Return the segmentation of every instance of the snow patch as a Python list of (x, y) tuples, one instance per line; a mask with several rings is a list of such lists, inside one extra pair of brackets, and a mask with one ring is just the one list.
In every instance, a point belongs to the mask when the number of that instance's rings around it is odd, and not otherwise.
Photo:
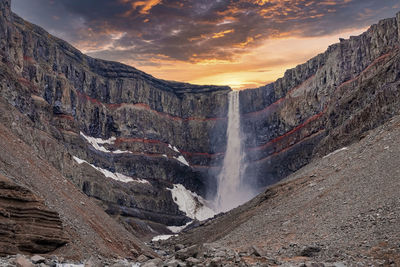
[(111, 151), (104, 147), (103, 145), (106, 144), (114, 145), (116, 140), (116, 138), (114, 137), (112, 137), (106, 140), (100, 138), (96, 138), (87, 136), (82, 132), (80, 132), (80, 135), (97, 150), (103, 152), (107, 153), (120, 154), (126, 154), (131, 153), (133, 152), (120, 150)]
[[(108, 144), (112, 145), (115, 144), (116, 138), (112, 137), (106, 140), (100, 138), (96, 138), (88, 136), (87, 136), (82, 132), (80, 132), (80, 134), (91, 146), (97, 150), (105, 153), (120, 154), (134, 154), (130, 151), (118, 150), (111, 151), (106, 148), (102, 145)], [(184, 157), (176, 147), (169, 144), (168, 147), (175, 152), (181, 154), (177, 157), (172, 157), (176, 160), (187, 166), (191, 166), (190, 165)], [(168, 158), (168, 156), (164, 154), (163, 157)], [(142, 151), (141, 154), (145, 154)]]
[(166, 240), (174, 236), (178, 236), (176, 235), (161, 235), (153, 237), (152, 241), (155, 242), (155, 241)]
[(323, 158), (327, 158), (342, 151), (348, 150), (348, 148), (347, 147), (343, 147), (343, 148), (337, 150), (323, 157)]
[(114, 143), (116, 139), (115, 137), (112, 137), (106, 140), (100, 138), (96, 138), (87, 136), (82, 132), (80, 132), (80, 135), (96, 149), (96, 150), (108, 153), (112, 152), (110, 151), (103, 146), (101, 145), (108, 144), (114, 144)]
[(212, 209), (206, 206), (207, 201), (201, 197), (194, 193), (186, 189), (183, 185), (179, 184), (175, 184), (172, 189), (167, 189), (171, 191), (173, 200), (178, 206), (181, 211), (185, 213), (187, 217), (201, 221), (205, 220), (212, 217), (216, 214)]
[(149, 182), (143, 179), (133, 179), (133, 178), (120, 173), (114, 173), (108, 170), (104, 169), (101, 168), (89, 163), (86, 161), (73, 156), (73, 159), (79, 164), (87, 163), (89, 165), (103, 174), (105, 177), (113, 179), (117, 181), (124, 182), (124, 183), (133, 182), (141, 183), (145, 184), (149, 184)]
[(168, 144), (168, 148), (173, 151), (180, 154), (179, 155), (178, 157), (172, 157), (176, 160), (187, 166), (191, 166), (190, 165), (184, 157), (180, 152), (178, 148), (174, 146), (173, 146), (170, 144)]
[(114, 154), (126, 154), (133, 153), (131, 151), (119, 150), (120, 149), (111, 152)]
[(184, 229), (193, 222), (191, 221), (188, 222), (188, 223), (182, 226), (170, 226), (166, 227), (172, 232), (175, 233), (175, 234), (180, 232)]
[(181, 154), (178, 158), (174, 157), (174, 158), (183, 164), (187, 166), (190, 166), (188, 162), (186, 160)]
[(168, 147), (172, 150), (178, 153), (179, 153), (181, 152), (177, 149), (178, 148), (169, 144)]

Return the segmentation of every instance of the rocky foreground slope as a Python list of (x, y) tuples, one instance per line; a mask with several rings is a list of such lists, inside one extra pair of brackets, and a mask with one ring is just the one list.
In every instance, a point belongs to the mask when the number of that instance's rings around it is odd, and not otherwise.
[(348, 147), (344, 147), (324, 157), (314, 161), (276, 185), (270, 187), (256, 198), (234, 210), (207, 222), (195, 229), (189, 230), (182, 234), (155, 246), (170, 253), (164, 262), (192, 262), (228, 266), (274, 266), (278, 265), (291, 266), (329, 266), (400, 266), (400, 190), (400, 116), (396, 116), (384, 125), (366, 134), (361, 141)]

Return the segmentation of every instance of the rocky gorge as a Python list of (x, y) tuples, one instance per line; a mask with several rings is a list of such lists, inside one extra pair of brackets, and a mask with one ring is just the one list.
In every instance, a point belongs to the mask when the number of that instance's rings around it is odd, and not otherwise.
[[(195, 85), (157, 79), (137, 69), (118, 63), (88, 57), (70, 45), (12, 13), (10, 0), (0, 0), (0, 133), (1, 137), (0, 176), (11, 183), (16, 183), (25, 194), (30, 194), (40, 211), (54, 226), (43, 230), (44, 246), (32, 250), (20, 249), (16, 244), (1, 244), (5, 254), (59, 252), (72, 258), (81, 259), (86, 253), (136, 258), (154, 259), (159, 265), (158, 255), (144, 245), (141, 240), (148, 241), (155, 235), (172, 233), (170, 226), (180, 226), (203, 218), (182, 210), (174, 193), (180, 190), (191, 196), (196, 210), (201, 208), (207, 199), (212, 199), (216, 191), (216, 176), (220, 170), (225, 153), (229, 87)], [(367, 32), (330, 46), (327, 51), (286, 72), (283, 78), (265, 86), (240, 92), (240, 110), (246, 154), (246, 181), (260, 192), (310, 163), (342, 147), (357, 143), (370, 132), (399, 114), (400, 72), (400, 14), (395, 18), (386, 19), (370, 27)], [(206, 240), (198, 237), (203, 232), (203, 226), (176, 242), (184, 244), (179, 250), (206, 242), (214, 242), (225, 237), (211, 231)], [(233, 211), (238, 221), (221, 233), (227, 234), (251, 217), (242, 209)], [(257, 205), (270, 198), (268, 189), (247, 206), (249, 214), (255, 212)], [(195, 222), (197, 226), (205, 224), (221, 229), (219, 222), (233, 217), (217, 215), (216, 222)], [(207, 264), (221, 264), (222, 260), (212, 263), (217, 250), (213, 246), (205, 248), (211, 256)], [(0, 214), (0, 220), (11, 220), (8, 209), (14, 207), (8, 204)], [(233, 264), (241, 262), (232, 245), (228, 250)], [(245, 252), (242, 258), (253, 257), (253, 252)], [(0, 207), (7, 203), (0, 197)], [(230, 240), (224, 239), (227, 248)]]

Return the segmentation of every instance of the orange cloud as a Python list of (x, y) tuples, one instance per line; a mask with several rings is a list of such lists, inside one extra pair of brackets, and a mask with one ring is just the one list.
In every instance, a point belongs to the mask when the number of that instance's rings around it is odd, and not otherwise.
[(141, 14), (149, 14), (149, 11), (155, 6), (161, 3), (163, 1), (161, 0), (146, 0), (140, 1), (124, 0), (120, 0), (121, 3), (130, 3), (132, 8), (124, 13), (123, 16), (123, 17), (127, 17), (131, 15), (135, 10), (139, 9), (139, 11), (137, 11)]
[(232, 33), (235, 31), (232, 29), (228, 30), (227, 30), (216, 33), (213, 34), (212, 38), (216, 39), (217, 38), (221, 38), (230, 33)]
[[(194, 63), (178, 61), (174, 61), (168, 58), (153, 58), (154, 62), (158, 63), (157, 66), (140, 66), (141, 69), (159, 78), (199, 84), (227, 85), (236, 90), (259, 87), (267, 84), (282, 76), (286, 70), (304, 62), (322, 52), (330, 45), (338, 41), (340, 36), (346, 38), (352, 35), (357, 35), (366, 30), (363, 28), (323, 37), (306, 38), (296, 37), (290, 37), (265, 40), (260, 46), (253, 48), (246, 53), (233, 61), (222, 60), (216, 59), (198, 60)], [(131, 65), (138, 66), (137, 62), (129, 61), (124, 62)]]

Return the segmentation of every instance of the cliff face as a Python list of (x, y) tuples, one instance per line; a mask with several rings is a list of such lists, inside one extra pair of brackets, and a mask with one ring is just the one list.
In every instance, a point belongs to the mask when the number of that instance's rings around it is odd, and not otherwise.
[[(200, 86), (161, 80), (155, 78), (134, 68), (118, 63), (94, 59), (84, 55), (67, 43), (52, 36), (42, 29), (23, 20), (10, 12), (10, 1), (1, 0), (0, 40), (0, 97), (7, 103), (29, 118), (33, 127), (49, 135), (57, 141), (57, 146), (51, 146), (39, 137), (24, 133), (24, 125), (17, 121), (7, 124), (17, 135), (30, 145), (88, 195), (100, 201), (106, 210), (140, 235), (166, 225), (179, 225), (189, 220), (173, 201), (169, 188), (178, 183), (204, 196), (208, 182), (208, 167), (212, 161), (211, 154), (224, 149), (225, 135), (214, 134), (226, 128), (227, 93), (231, 90), (227, 87)], [(146, 227), (150, 222), (151, 228)]]
[(247, 137), (246, 142), (249, 165), (247, 173), (250, 182), (260, 186), (271, 184), (304, 166), (317, 156), (322, 156), (336, 149), (363, 138), (365, 132), (382, 124), (398, 112), (400, 97), (399, 32), (400, 14), (395, 18), (384, 20), (373, 26), (363, 34), (330, 46), (326, 52), (293, 69), (286, 71), (284, 77), (269, 85), (259, 88), (240, 92), (242, 120)]
[[(180, 225), (189, 220), (175, 203), (168, 188), (179, 183), (203, 196), (215, 189), (214, 177), (220, 167), (225, 149), (225, 141), (228, 87), (202, 86), (159, 80), (134, 68), (118, 63), (94, 59), (84, 55), (67, 43), (52, 36), (42, 29), (23, 20), (10, 12), (10, 0), (0, 0), (0, 92), (1, 122), (86, 194), (95, 199), (111, 215), (117, 218), (135, 234), (143, 236), (165, 231), (164, 225)], [(365, 132), (381, 124), (398, 112), (399, 92), (399, 49), (400, 15), (374, 25), (364, 34), (331, 46), (326, 52), (286, 72), (283, 78), (263, 87), (240, 92), (240, 100), (248, 163), (246, 180), (259, 188), (279, 180), (302, 167), (313, 159), (361, 138)], [(19, 114), (14, 116), (10, 110)]]

